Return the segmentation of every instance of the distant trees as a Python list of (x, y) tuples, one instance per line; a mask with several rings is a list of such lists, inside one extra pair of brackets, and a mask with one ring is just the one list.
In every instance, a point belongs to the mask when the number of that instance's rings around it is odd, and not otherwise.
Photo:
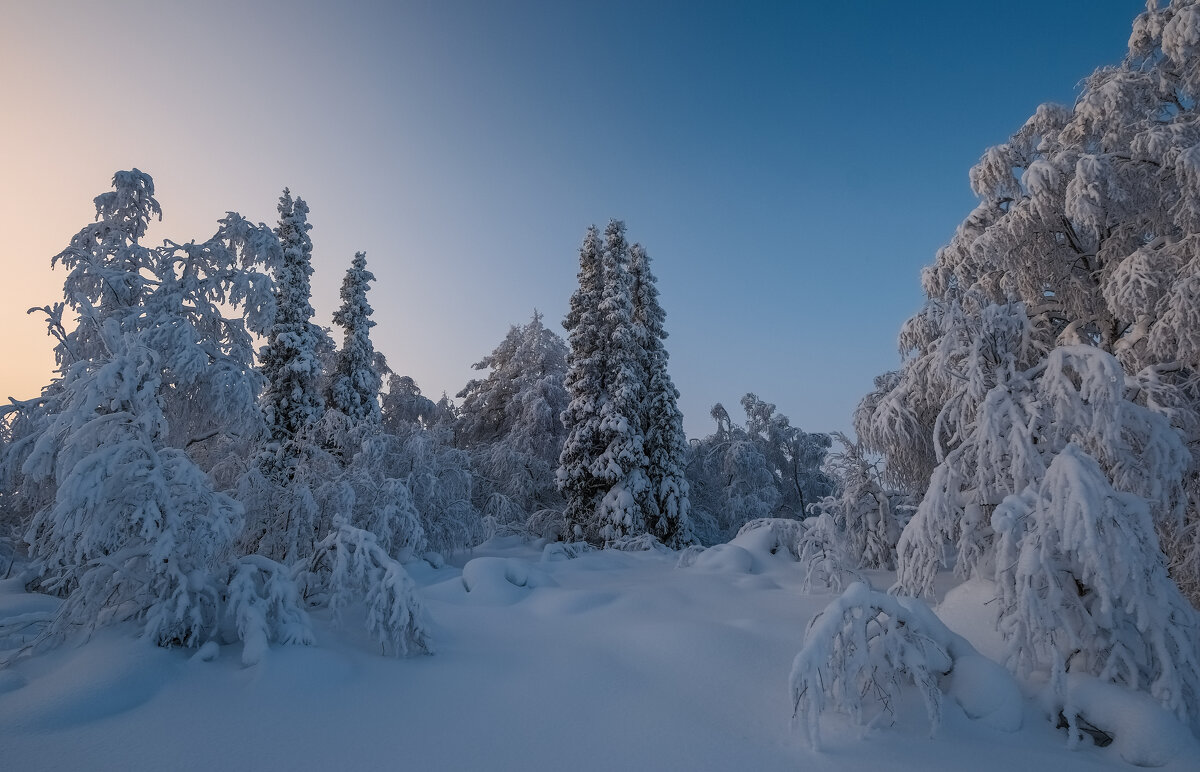
[[(647, 532), (676, 546), (691, 541), (686, 483), (680, 476), (682, 445), (675, 391), (666, 372), (666, 352), (662, 346), (664, 317), (644, 250), (627, 245), (624, 223), (614, 220), (606, 228), (603, 244), (594, 226), (587, 231), (580, 252), (579, 283), (564, 324), (571, 338), (565, 383), (571, 400), (562, 416), (567, 432), (558, 472), (559, 486), (565, 498), (565, 537), (605, 543)], [(647, 453), (648, 432), (653, 459)]]
[(833, 492), (834, 482), (821, 468), (831, 443), (830, 436), (819, 433), (810, 434), (790, 425), (790, 419), (776, 411), (775, 405), (764, 402), (751, 392), (740, 400), (748, 419), (745, 427), (734, 424), (725, 408), (719, 402), (710, 412), (717, 425), (714, 433), (691, 444), (686, 470), (695, 504), (696, 530), (702, 542), (711, 544), (729, 539), (749, 520), (766, 517), (806, 517), (806, 506)]
[(484, 379), (471, 380), (457, 396), (462, 399), (455, 424), (456, 444), (470, 453), (474, 477), (474, 498), (477, 508), (498, 525), (525, 527), (531, 516), (544, 510), (561, 510), (563, 501), (557, 489), (555, 473), (567, 431), (559, 418), (569, 401), (565, 386), (567, 347), (561, 338), (543, 325), (541, 315), (535, 312), (531, 321), (522, 326), (514, 326), (492, 353), (473, 366), (478, 370), (491, 370)]

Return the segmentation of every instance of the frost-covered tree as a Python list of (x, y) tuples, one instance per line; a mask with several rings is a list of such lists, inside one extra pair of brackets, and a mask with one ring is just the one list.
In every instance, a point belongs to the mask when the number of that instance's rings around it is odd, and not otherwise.
[(470, 453), (475, 481), (473, 485), (476, 508), (500, 524), (525, 524), (535, 512), (563, 508), (556, 484), (555, 473), (565, 437), (565, 428), (559, 418), (569, 401), (564, 384), (567, 350), (563, 340), (543, 325), (538, 312), (527, 325), (512, 327), (495, 351), (473, 366), (478, 370), (491, 369), (486, 378), (473, 380), (457, 395), (462, 399), (455, 427), (455, 443)]
[(341, 290), (342, 307), (333, 315), (333, 321), (344, 329), (343, 345), (338, 353), (327, 405), (355, 421), (379, 422), (381, 418), (378, 396), (381, 386), (381, 375), (375, 368), (375, 353), (370, 336), (370, 330), (376, 323), (369, 318), (374, 313), (366, 298), (370, 282), (376, 278), (367, 270), (365, 253), (358, 252), (346, 274)]
[(1000, 626), (1009, 643), (1010, 664), (1020, 671), (1049, 668), (1052, 688), (1067, 702), (1066, 673), (1085, 673), (1135, 689), (1143, 689), (1194, 729), (1200, 727), (1200, 645), (1196, 637), (1197, 615), (1168, 576), (1155, 533), (1150, 503), (1145, 497), (1117, 491), (1098, 462), (1080, 446), (1070, 442), (1054, 457), (1040, 482), (1004, 499), (991, 517), (999, 541), (996, 573), (1001, 594)]
[[(1020, 307), (1028, 321), (1006, 320), (1025, 340), (1002, 344), (1018, 370), (1028, 369), (1055, 346), (1090, 345), (1117, 357), (1126, 375), (1137, 379), (1132, 400), (1167, 417), (1193, 449), (1187, 481), (1188, 503), (1184, 520), (1158, 518), (1158, 528), (1176, 580), (1200, 600), (1200, 418), (1200, 357), (1198, 279), (1200, 275), (1200, 117), (1196, 112), (1200, 47), (1200, 6), (1193, 0), (1177, 0), (1162, 6), (1152, 2), (1135, 21), (1127, 56), (1120, 65), (1101, 68), (1088, 78), (1074, 106), (1044, 105), (1005, 143), (989, 149), (971, 172), (971, 185), (981, 201), (922, 276), (928, 303), (901, 331), (902, 368), (880, 382), (856, 415), (856, 432), (870, 449), (886, 454), (888, 471), (915, 492), (949, 484), (940, 463), (975, 432), (991, 383), (963, 381), (962, 371), (997, 374), (1004, 368), (975, 361), (987, 357), (988, 333), (1002, 317), (995, 309)], [(992, 500), (969, 516), (985, 525)]]
[(754, 393), (748, 393), (740, 400), (747, 417), (746, 433), (758, 446), (770, 465), (785, 506), (793, 516), (804, 517), (809, 505), (832, 492), (833, 483), (822, 469), (825, 456), (832, 443), (830, 436), (823, 433), (808, 433), (791, 425), (788, 417), (776, 411), (776, 406), (759, 399)]
[(746, 427), (735, 424), (726, 409), (719, 403), (710, 412), (716, 423), (716, 432), (692, 444), (686, 470), (691, 492), (697, 534), (705, 544), (728, 540), (749, 520), (766, 517), (802, 517), (801, 502), (806, 497), (821, 497), (832, 491), (832, 481), (820, 468), (830, 443), (828, 435), (806, 433), (790, 424), (790, 420), (753, 394), (748, 394), (741, 400), (748, 417)]
[(276, 233), (280, 241), (282, 253), (274, 272), (276, 287), (276, 314), (266, 344), (260, 353), (261, 369), (268, 383), (261, 400), (271, 434), (269, 475), (283, 481), (294, 472), (294, 463), (284, 446), (312, 428), (324, 411), (324, 403), (319, 384), (321, 373), (318, 351), (322, 331), (310, 321), (314, 313), (311, 303), (312, 243), (308, 235), (311, 225), (307, 222), (308, 206), (302, 199), (292, 197), (286, 188), (277, 205), (280, 217)]
[(388, 388), (381, 401), (382, 420), (385, 428), (394, 433), (407, 432), (413, 423), (426, 428), (443, 422), (445, 408), (424, 396), (413, 378), (392, 373), (388, 381)]
[(846, 550), (855, 567), (890, 570), (895, 568), (896, 544), (902, 528), (898, 510), (901, 497), (885, 487), (880, 472), (868, 457), (861, 444), (836, 431), (833, 436), (842, 446), (841, 450), (829, 455), (825, 463), (825, 470), (836, 483), (836, 492), (811, 505), (813, 510), (829, 520), (823, 527), (830, 529), (830, 537), (844, 540)]
[(390, 386), (382, 401), (384, 431), (374, 464), (385, 476), (404, 481), (419, 517), (426, 548), (441, 553), (449, 553), (476, 546), (483, 538), (482, 519), (472, 502), (473, 482), (469, 457), (466, 451), (453, 447), (454, 417), (448, 404), (439, 405), (421, 394), (420, 389), (411, 377), (392, 375)]
[(758, 447), (741, 429), (733, 424), (725, 408), (719, 402), (711, 411), (718, 427), (713, 434), (692, 443), (687, 468), (695, 533), (702, 543), (708, 545), (729, 541), (745, 523), (757, 519), (774, 517), (780, 507), (782, 499), (767, 461)]
[[(158, 643), (195, 645), (214, 635), (220, 615), (222, 563), (242, 521), (242, 506), (215, 489), (196, 461), (206, 459), (205, 443), (218, 436), (254, 435), (259, 424), (255, 401), (259, 381), (252, 370), (252, 332), (263, 332), (273, 309), (270, 280), (259, 270), (278, 254), (277, 243), (270, 231), (229, 212), (211, 240), (149, 248), (139, 244), (151, 216), (159, 212), (150, 176), (135, 170), (114, 175), (115, 192), (97, 197), (97, 222), (84, 228), (55, 260), (71, 269), (64, 287), (66, 303), (47, 308), (51, 332), (58, 341), (60, 374), (38, 400), (14, 405), (16, 436), (5, 446), (5, 484), (15, 487), (13, 500), (31, 504), (26, 534), (38, 586), (67, 598), (43, 638), (56, 638), (77, 628), (135, 618)], [(76, 326), (68, 330), (61, 316), (67, 306), (78, 314)]]
[(630, 247), (630, 276), (633, 301), (633, 324), (641, 346), (646, 384), (641, 416), (650, 493), (646, 501), (645, 521), (649, 532), (669, 547), (680, 547), (693, 541), (688, 493), (689, 489), (685, 473), (688, 445), (682, 426), (682, 414), (677, 406), (678, 393), (668, 373), (668, 355), (664, 343), (667, 333), (664, 327), (665, 313), (659, 302), (655, 277), (650, 268), (650, 259), (640, 243)]

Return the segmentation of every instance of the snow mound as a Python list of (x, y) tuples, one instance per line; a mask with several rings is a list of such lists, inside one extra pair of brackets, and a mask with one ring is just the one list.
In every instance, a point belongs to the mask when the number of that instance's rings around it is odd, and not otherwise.
[(515, 603), (522, 599), (528, 589), (544, 586), (556, 586), (556, 582), (547, 574), (526, 561), (514, 558), (480, 557), (470, 560), (463, 568), (461, 579), (464, 589), (476, 599), (487, 603), (508, 604)]
[(777, 518), (764, 518), (748, 522), (730, 542), (705, 549), (701, 547), (689, 547), (681, 552), (678, 564), (680, 568), (694, 567), (701, 570), (735, 574), (762, 573), (770, 568), (793, 564), (798, 560), (796, 546), (799, 536), (805, 528), (800, 521)]
[(716, 545), (696, 555), (691, 565), (696, 569), (725, 573), (751, 573), (754, 567), (755, 560), (751, 552), (740, 546), (732, 543)]
[(732, 541), (755, 551), (764, 551), (771, 555), (791, 556), (792, 560), (800, 560), (797, 545), (807, 525), (802, 521), (783, 518), (761, 518), (746, 522)]
[(968, 640), (983, 655), (997, 662), (1004, 662), (1007, 658), (1008, 650), (996, 623), (998, 613), (996, 600), (998, 593), (995, 582), (979, 578), (973, 578), (947, 591), (942, 601), (935, 608), (936, 615), (951, 629)]
[(952, 671), (943, 681), (944, 691), (953, 698), (967, 716), (999, 731), (1011, 733), (1019, 730), (1023, 722), (1024, 705), (1019, 686), (1007, 669), (995, 661), (974, 653), (965, 653), (955, 658)]
[(1200, 758), (1200, 743), (1178, 719), (1149, 695), (1084, 674), (1068, 674), (1066, 705), (1048, 689), (1043, 695), (1044, 705), (1052, 715), (1060, 712), (1066, 715), (1074, 714), (1088, 723), (1111, 735), (1113, 739), (1111, 747), (1125, 762), (1142, 767), (1162, 767), (1174, 761)]

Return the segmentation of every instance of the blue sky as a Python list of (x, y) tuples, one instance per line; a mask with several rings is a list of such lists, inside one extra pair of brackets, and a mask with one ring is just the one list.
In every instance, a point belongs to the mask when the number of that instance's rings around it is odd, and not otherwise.
[(14, 280), (1, 287), (0, 393), (27, 396), (48, 379), (50, 342), (24, 308), (56, 300), (62, 278), (49, 273), (48, 260), (90, 216), (90, 202), (117, 169), (136, 166), (154, 175), (166, 215), (153, 238), (206, 237), (226, 208), (273, 223), (275, 199), (285, 185), (311, 203), (318, 321), (329, 324), (342, 274), (356, 250), (365, 250), (375, 275), (376, 346), (433, 397), (462, 388), (477, 360), (537, 307), (556, 325), (574, 286), (578, 244), (587, 225), (620, 217), (653, 258), (668, 322), (671, 367), (691, 436), (709, 431), (708, 407), (754, 390), (808, 430), (848, 429), (850, 413), (876, 373), (895, 367), (898, 326), (921, 305), (918, 273), (973, 205), (966, 172), (988, 146), (1005, 140), (1042, 101), (1072, 102), (1079, 82), (1097, 66), (1120, 61), (1139, 2), (714, 3), (710, 2), (65, 3), (6, 4), (0, 18), (0, 234), (0, 264)]

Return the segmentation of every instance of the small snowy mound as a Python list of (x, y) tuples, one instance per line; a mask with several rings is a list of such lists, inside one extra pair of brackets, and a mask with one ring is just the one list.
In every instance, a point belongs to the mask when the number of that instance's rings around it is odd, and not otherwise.
[(967, 716), (997, 730), (1010, 733), (1018, 731), (1022, 726), (1024, 709), (1023, 698), (1018, 685), (1007, 669), (998, 663), (978, 654), (966, 653), (955, 658), (952, 671), (945, 679), (943, 686), (947, 694), (951, 696)]
[(746, 522), (732, 541), (754, 551), (764, 551), (769, 554), (799, 560), (798, 543), (807, 526), (804, 521), (781, 518), (761, 518)]
[(951, 629), (968, 640), (982, 655), (998, 662), (1004, 662), (1008, 655), (1008, 648), (997, 626), (997, 601), (998, 592), (995, 582), (985, 579), (973, 578), (947, 591), (935, 610), (937, 616)]
[(707, 571), (741, 574), (761, 573), (772, 565), (793, 564), (797, 559), (796, 544), (805, 527), (801, 521), (778, 518), (764, 518), (748, 522), (730, 542), (707, 548), (689, 547), (681, 553), (678, 565), (682, 568), (693, 567)]
[(1144, 767), (1160, 767), (1177, 760), (1200, 758), (1200, 743), (1180, 721), (1149, 695), (1084, 674), (1068, 674), (1066, 686), (1067, 692), (1066, 704), (1048, 688), (1043, 695), (1044, 706), (1051, 715), (1075, 716), (1112, 737), (1111, 749), (1128, 763)]
[(494, 557), (480, 557), (471, 560), (464, 566), (461, 577), (464, 588), (473, 598), (487, 603), (508, 604), (519, 602), (529, 588), (556, 585), (553, 579), (544, 572), (525, 561), (518, 559)]
[(744, 574), (752, 572), (754, 565), (754, 557), (749, 551), (738, 545), (730, 543), (716, 545), (696, 555), (691, 564), (693, 568), (709, 571), (724, 573)]

